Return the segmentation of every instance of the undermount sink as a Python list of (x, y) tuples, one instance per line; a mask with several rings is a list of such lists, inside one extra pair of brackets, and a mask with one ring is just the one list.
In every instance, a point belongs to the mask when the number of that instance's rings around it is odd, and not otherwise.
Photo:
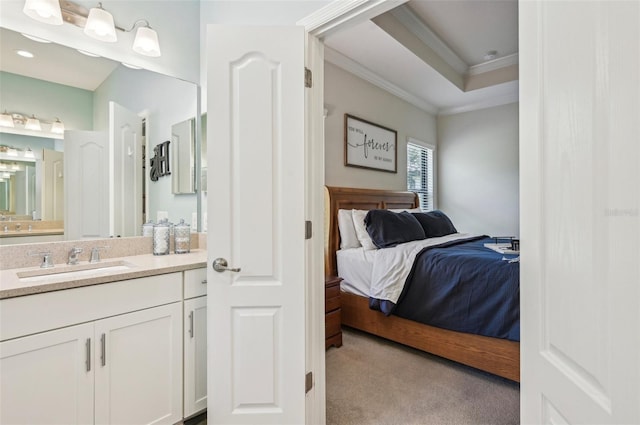
[(74, 278), (95, 275), (99, 275), (108, 272), (108, 273), (132, 269), (134, 265), (125, 261), (113, 261), (111, 262), (104, 262), (57, 267), (19, 272), (18, 271), (17, 275), (21, 282), (35, 282), (49, 279), (62, 277), (67, 278)]

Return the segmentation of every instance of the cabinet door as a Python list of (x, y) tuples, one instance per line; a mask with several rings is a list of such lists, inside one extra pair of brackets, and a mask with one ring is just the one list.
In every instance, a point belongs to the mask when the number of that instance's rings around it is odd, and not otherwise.
[(93, 423), (94, 375), (93, 370), (95, 366), (92, 353), (93, 324), (85, 324), (37, 334), (0, 343), (0, 424), (84, 424)]
[(167, 305), (113, 317), (95, 322), (96, 353), (95, 386), (95, 424), (173, 424), (182, 420), (182, 302)]
[(188, 417), (206, 408), (207, 406), (207, 338), (206, 328), (207, 320), (206, 313), (207, 307), (206, 296), (201, 297), (185, 301), (184, 358), (184, 417)]

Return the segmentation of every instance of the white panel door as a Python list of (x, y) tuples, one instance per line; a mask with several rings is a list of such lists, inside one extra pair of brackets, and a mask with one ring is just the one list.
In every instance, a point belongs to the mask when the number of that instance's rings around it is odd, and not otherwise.
[(142, 136), (142, 119), (135, 113), (130, 111), (114, 102), (109, 101), (109, 109), (112, 185), (112, 190), (110, 194), (112, 216), (111, 221), (112, 235), (116, 237), (135, 236), (141, 234), (141, 228), (143, 217), (143, 200), (142, 196), (143, 180), (142, 169), (143, 165), (142, 152), (143, 141)]
[(163, 306), (117, 316), (95, 322), (96, 359), (95, 374), (95, 424), (174, 424), (182, 420), (182, 303), (178, 302)]
[(209, 343), (208, 382), (208, 419), (212, 424), (269, 423), (278, 424), (305, 423), (305, 347), (304, 140), (304, 30), (300, 27), (267, 27), (209, 26), (207, 39), (208, 63), (208, 126), (209, 202), (208, 249), (210, 264), (218, 257), (226, 259), (230, 267), (242, 269), (237, 272), (208, 270), (208, 339)]
[(534, 424), (605, 424), (640, 423), (640, 33), (640, 2), (526, 2), (520, 2), (520, 139), (522, 251), (521, 282), (522, 318), (521, 367), (522, 422)]
[[(43, 149), (44, 186), (43, 189), (42, 220), (64, 220), (64, 153), (47, 149)], [(30, 211), (26, 212), (30, 214)]]
[(93, 423), (93, 411), (94, 366), (92, 345), (93, 325), (91, 323), (33, 335), (0, 343), (0, 424), (31, 425), (44, 424), (86, 424)]
[(65, 131), (64, 149), (64, 186), (65, 206), (64, 211), (65, 235), (68, 240), (87, 238), (106, 237), (110, 236), (109, 195), (111, 177), (109, 171), (109, 153), (108, 138), (105, 132), (83, 131), (69, 131)]

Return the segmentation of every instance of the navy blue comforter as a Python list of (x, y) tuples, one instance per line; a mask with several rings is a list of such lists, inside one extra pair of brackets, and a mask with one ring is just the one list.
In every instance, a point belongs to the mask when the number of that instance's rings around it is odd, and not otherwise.
[(520, 337), (519, 304), (519, 262), (510, 263), (503, 260), (503, 255), (484, 247), (484, 243), (494, 242), (490, 237), (484, 236), (445, 243), (423, 249), (417, 256), (397, 304), (394, 305), (388, 301), (370, 300), (370, 307), (381, 310), (386, 314), (390, 314), (437, 327), (468, 333), (519, 341)]

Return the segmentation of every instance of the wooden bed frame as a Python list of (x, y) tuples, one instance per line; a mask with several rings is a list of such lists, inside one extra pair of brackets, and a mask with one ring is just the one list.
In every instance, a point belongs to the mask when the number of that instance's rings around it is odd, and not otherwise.
[[(518, 342), (446, 330), (419, 323), (391, 315), (386, 317), (380, 312), (369, 309), (368, 298), (343, 292), (341, 294), (342, 324), (357, 329), (436, 355), (515, 381), (520, 382), (520, 351)], [(337, 217), (339, 209), (367, 209), (416, 208), (420, 201), (415, 193), (407, 192), (331, 187), (325, 188), (325, 276), (337, 276), (336, 250), (339, 250), (340, 240)]]

